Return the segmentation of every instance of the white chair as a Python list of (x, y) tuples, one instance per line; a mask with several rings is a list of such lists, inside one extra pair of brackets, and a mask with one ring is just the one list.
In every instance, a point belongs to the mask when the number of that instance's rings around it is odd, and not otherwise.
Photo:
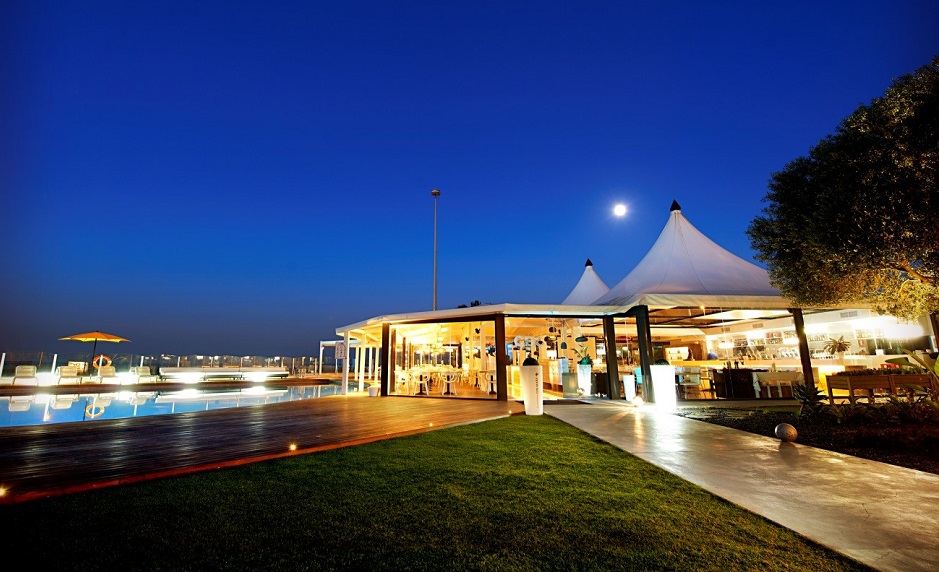
[(430, 391), (430, 382), (431, 374), (427, 372), (416, 371), (411, 373), (411, 389), (413, 389), (413, 395), (427, 395)]
[(483, 373), (484, 380), (487, 385), (487, 394), (493, 394), (497, 393), (496, 385), (497, 381), (495, 371), (488, 371)]
[(411, 377), (407, 371), (395, 371), (395, 382), (396, 380), (395, 391), (397, 393), (401, 393), (408, 394), (409, 392)]
[(448, 371), (441, 374), (440, 378), (441, 382), (441, 395), (457, 395), (456, 390), (456, 386), (461, 378), (461, 373), (453, 371)]
[(12, 385), (38, 385), (38, 379), (36, 375), (36, 365), (21, 365), (16, 366)]

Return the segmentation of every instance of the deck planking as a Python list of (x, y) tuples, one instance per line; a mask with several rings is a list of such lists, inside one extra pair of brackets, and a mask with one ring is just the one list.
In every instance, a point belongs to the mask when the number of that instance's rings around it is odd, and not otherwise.
[(358, 394), (215, 410), (59, 424), (0, 428), (0, 486), (7, 490), (0, 503), (11, 503), (188, 473), (325, 450), (524, 413), (524, 404), (483, 399), (456, 399), (393, 397), (370, 398)]

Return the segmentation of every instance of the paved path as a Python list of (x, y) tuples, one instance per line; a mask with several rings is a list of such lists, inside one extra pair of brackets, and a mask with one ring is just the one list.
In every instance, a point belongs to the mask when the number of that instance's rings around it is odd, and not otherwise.
[(546, 405), (545, 413), (570, 424), (747, 509), (834, 550), (882, 571), (939, 571), (939, 476), (773, 439), (646, 408), (640, 409), (607, 401), (581, 405)]

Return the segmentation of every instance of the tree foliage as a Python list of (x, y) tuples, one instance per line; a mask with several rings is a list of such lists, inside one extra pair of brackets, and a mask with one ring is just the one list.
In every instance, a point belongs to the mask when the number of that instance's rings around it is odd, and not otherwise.
[(771, 176), (762, 215), (752, 220), (747, 232), (759, 260), (766, 262), (773, 284), (786, 296), (803, 305), (868, 302), (881, 311), (909, 319), (939, 310), (937, 275), (939, 268), (939, 190), (936, 183), (939, 164), (939, 56), (927, 65), (894, 81), (883, 96), (859, 107), (839, 124), (835, 133), (822, 139), (805, 157), (799, 157)]

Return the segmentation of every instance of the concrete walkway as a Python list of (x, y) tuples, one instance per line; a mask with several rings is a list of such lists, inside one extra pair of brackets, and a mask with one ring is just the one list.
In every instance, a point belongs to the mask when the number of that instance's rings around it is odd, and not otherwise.
[(939, 475), (903, 468), (760, 436), (659, 411), (650, 406), (639, 408), (606, 400), (582, 405), (546, 405), (545, 413), (610, 443), (711, 492), (825, 546), (882, 571), (939, 571)]

